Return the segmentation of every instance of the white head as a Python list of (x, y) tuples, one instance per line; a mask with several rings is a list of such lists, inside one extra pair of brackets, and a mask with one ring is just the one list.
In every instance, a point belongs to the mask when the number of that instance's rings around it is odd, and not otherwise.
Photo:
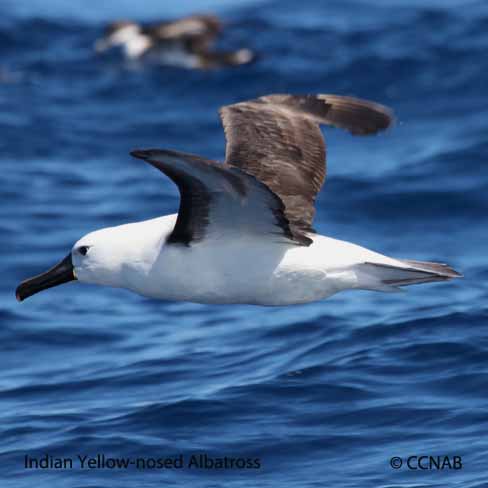
[(117, 228), (106, 228), (88, 234), (84, 236), (75, 243), (71, 251), (71, 256), (75, 278), (80, 281), (84, 282), (117, 287), (124, 286), (124, 271), (130, 262), (130, 247), (125, 245), (124, 239), (119, 239), (116, 237), (121, 237), (119, 232), (113, 230)]
[(143, 33), (141, 28), (137, 23), (129, 21), (119, 21), (109, 25), (106, 30), (104, 37), (96, 41), (95, 46), (95, 50), (98, 52), (103, 52), (113, 47), (120, 46), (126, 47), (135, 44), (141, 44), (141, 41), (146, 40), (146, 37)]
[(89, 233), (77, 241), (67, 256), (55, 266), (46, 272), (33, 278), (26, 280), (19, 285), (16, 292), (17, 299), (21, 301), (30, 296), (43, 290), (69, 281), (76, 280), (83, 282), (116, 287), (134, 288), (137, 284), (148, 273), (159, 254), (162, 246), (161, 229), (159, 225), (151, 225), (152, 220), (139, 223), (127, 224), (115, 227), (106, 228)]

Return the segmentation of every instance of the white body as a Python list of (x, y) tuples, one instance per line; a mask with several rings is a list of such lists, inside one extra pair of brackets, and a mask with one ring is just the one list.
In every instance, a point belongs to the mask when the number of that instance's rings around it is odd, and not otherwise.
[[(237, 235), (228, 239), (223, 236), (209, 237), (188, 247), (180, 244), (165, 244), (167, 238), (173, 229), (177, 218), (176, 214), (137, 223), (99, 230), (82, 238), (73, 248), (73, 261), (77, 278), (82, 281), (126, 288), (142, 295), (164, 300), (188, 301), (202, 303), (241, 303), (276, 306), (311, 302), (323, 299), (342, 290), (359, 288), (386, 291), (396, 291), (391, 287), (386, 286), (373, 274), (366, 272), (362, 264), (368, 262), (403, 267), (404, 263), (350, 243), (318, 235), (310, 235), (314, 243), (307, 247), (291, 244), (279, 236), (263, 235), (262, 239), (253, 235)], [(83, 245), (90, 246), (88, 254), (83, 257), (76, 255), (76, 249)]]
[(146, 36), (142, 35), (137, 35), (139, 36), (135, 36), (123, 44), (124, 48), (124, 52), (127, 57), (131, 59), (139, 58), (144, 54), (152, 47), (152, 43), (150, 39)]
[(200, 66), (200, 60), (197, 56), (188, 52), (181, 44), (175, 43), (170, 43), (159, 45), (154, 45), (149, 37), (139, 34), (129, 39), (123, 43), (123, 48), (125, 56), (130, 59), (136, 59), (146, 55), (149, 60), (164, 65), (188, 68), (196, 68)]
[(151, 48), (152, 42), (150, 38), (142, 33), (139, 26), (136, 24), (128, 24), (115, 32), (106, 38), (100, 39), (95, 43), (95, 51), (102, 52), (114, 46), (122, 46), (125, 54), (129, 58), (135, 59), (141, 56)]

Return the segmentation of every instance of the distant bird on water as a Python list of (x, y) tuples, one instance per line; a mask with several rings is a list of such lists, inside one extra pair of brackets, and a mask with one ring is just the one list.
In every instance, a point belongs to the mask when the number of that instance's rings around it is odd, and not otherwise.
[(115, 47), (121, 48), (128, 59), (147, 59), (165, 65), (199, 69), (208, 69), (247, 64), (253, 61), (256, 57), (254, 52), (245, 48), (234, 51), (220, 51), (212, 49), (223, 28), (222, 22), (215, 16), (211, 15), (195, 15), (172, 21), (144, 25), (131, 21), (119, 21), (108, 25), (104, 36), (95, 43), (95, 50), (100, 53)]
[(358, 99), (332, 95), (301, 96), (287, 95), (272, 95), (223, 107), (220, 112), (227, 140), (226, 159), (223, 164), (194, 155), (168, 150), (149, 149), (132, 151), (132, 155), (147, 162), (168, 176), (179, 187), (180, 203), (178, 214), (99, 230), (82, 237), (64, 260), (47, 272), (22, 282), (15, 293), (20, 301), (42, 290), (72, 280), (124, 288), (155, 299), (222, 304), (236, 303), (275, 306), (313, 302), (347, 289), (363, 289), (390, 292), (406, 285), (453, 279), (461, 275), (445, 264), (391, 258), (351, 243), (316, 234), (312, 227), (316, 198), (325, 178), (325, 144), (319, 125), (324, 124), (340, 127), (358, 135), (372, 134), (391, 126), (393, 115), (385, 106)]

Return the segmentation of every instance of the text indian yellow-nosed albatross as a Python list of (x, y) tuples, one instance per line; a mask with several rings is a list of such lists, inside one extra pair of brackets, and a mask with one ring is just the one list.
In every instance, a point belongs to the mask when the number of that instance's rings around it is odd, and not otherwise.
[(25, 281), (16, 290), (17, 299), (22, 300), (42, 290), (72, 280), (128, 289), (145, 296), (160, 299), (222, 304), (238, 303), (276, 306), (312, 302), (346, 289), (396, 291), (400, 286), (437, 281), (445, 281), (461, 275), (445, 264), (391, 258), (351, 243), (316, 234), (312, 227), (315, 200), (325, 178), (325, 144), (319, 125), (326, 124), (343, 128), (354, 134), (372, 134), (391, 126), (393, 119), (392, 113), (382, 105), (354, 98), (332, 95), (301, 96), (287, 95), (272, 95), (223, 107), (220, 112), (227, 140), (226, 159), (223, 164), (186, 153), (154, 149), (133, 151), (132, 155), (149, 163), (170, 178), (180, 190), (179, 214), (99, 230), (82, 237), (63, 261), (45, 273)]

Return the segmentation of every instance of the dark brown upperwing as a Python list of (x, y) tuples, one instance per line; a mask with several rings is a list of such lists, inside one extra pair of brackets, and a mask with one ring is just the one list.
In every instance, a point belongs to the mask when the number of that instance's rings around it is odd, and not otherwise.
[(284, 212), (292, 233), (297, 240), (302, 240), (306, 232), (313, 232), (312, 223), (315, 212), (315, 199), (325, 179), (326, 172), (325, 143), (319, 125), (324, 124), (340, 127), (358, 135), (373, 134), (390, 126), (394, 119), (391, 111), (382, 105), (358, 99), (333, 95), (270, 95), (253, 100), (222, 107), (220, 112), (227, 140), (226, 155), (226, 164), (238, 167), (242, 170), (256, 177), (281, 199), (285, 207)]
[(176, 41), (183, 42), (188, 45), (194, 50), (202, 49), (206, 49), (216, 40), (222, 29), (222, 23), (218, 17), (211, 15), (194, 15), (171, 21), (170, 21), (146, 27), (145, 31), (152, 37), (162, 42), (172, 42)]

